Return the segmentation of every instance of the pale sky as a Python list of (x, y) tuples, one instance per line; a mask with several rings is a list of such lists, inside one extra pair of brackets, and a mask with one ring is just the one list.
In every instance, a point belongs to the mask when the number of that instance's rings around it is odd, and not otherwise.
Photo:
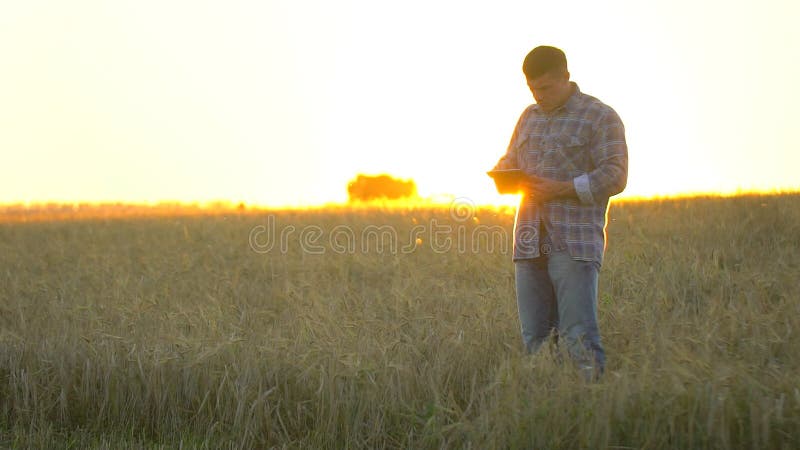
[(346, 200), (346, 183), (358, 173), (386, 173), (415, 180), (422, 196), (448, 194), (481, 202), (500, 202), (486, 173), (504, 152), (519, 113), (533, 101), (520, 67), (526, 53), (539, 44), (555, 45), (566, 52), (572, 77), (583, 90), (615, 108), (626, 125), (630, 162), (627, 196), (800, 188), (796, 105), (800, 104), (796, 83), (800, 78), (800, 3), (793, 1), (596, 1), (532, 2), (305, 0), (256, 1), (28, 0), (0, 2), (0, 203), (62, 201), (242, 201), (267, 205), (307, 205)]

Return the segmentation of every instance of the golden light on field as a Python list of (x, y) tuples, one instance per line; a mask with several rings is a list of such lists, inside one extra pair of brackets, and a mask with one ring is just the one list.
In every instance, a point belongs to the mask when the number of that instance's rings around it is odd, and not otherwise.
[(62, 221), (31, 225), (0, 226), (0, 399), (0, 447), (5, 448), (97, 448), (433, 448), (562, 448), (603, 447), (660, 449), (752, 447), (770, 449), (796, 448), (800, 413), (797, 378), (800, 361), (796, 236), (800, 235), (800, 195), (620, 203), (609, 226), (611, 244), (599, 283), (598, 316), (609, 358), (605, 377), (596, 384), (584, 385), (573, 365), (564, 363), (556, 350), (526, 356), (521, 341), (510, 256), (513, 215), (481, 213), (476, 221), (423, 208), (410, 215), (402, 211), (274, 211), (262, 214), (187, 216), (158, 220)]
[(2, 154), (0, 202), (229, 202), (276, 206), (303, 206), (345, 202), (347, 180), (358, 173), (386, 173), (415, 180), (424, 199), (468, 198), (478, 204), (515, 204), (515, 197), (497, 195), (486, 173), (503, 153), (518, 115), (532, 100), (520, 71), (522, 57), (536, 44), (553, 44), (566, 50), (572, 75), (583, 90), (616, 108), (626, 125), (630, 154), (630, 178), (624, 197), (796, 189), (800, 141), (790, 121), (800, 96), (793, 86), (800, 77), (800, 63), (793, 56), (800, 34), (794, 24), (800, 5), (776, 0), (757, 3), (693, 2), (574, 1), (549, 4), (518, 1), (465, 4), (456, 1), (388, 3), (361, 1), (173, 2), (37, 0), (29, 2), (4, 2), (0, 9), (0, 144)]

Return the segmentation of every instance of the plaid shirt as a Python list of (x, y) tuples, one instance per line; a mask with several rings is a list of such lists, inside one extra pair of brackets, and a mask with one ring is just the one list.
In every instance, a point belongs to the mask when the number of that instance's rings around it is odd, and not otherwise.
[[(623, 124), (614, 110), (594, 97), (581, 93), (576, 84), (572, 83), (575, 91), (564, 105), (547, 114), (535, 104), (528, 107), (522, 114), (514, 130), (507, 152), (496, 165), (496, 169), (519, 168), (529, 175), (561, 181), (572, 181), (578, 198), (560, 198), (542, 203), (528, 195), (523, 196), (515, 218), (513, 260), (539, 257), (550, 250), (568, 250), (573, 259), (602, 263), (606, 240), (605, 229), (609, 198), (624, 189), (627, 181), (627, 149)], [(550, 238), (540, 243), (540, 230)]]

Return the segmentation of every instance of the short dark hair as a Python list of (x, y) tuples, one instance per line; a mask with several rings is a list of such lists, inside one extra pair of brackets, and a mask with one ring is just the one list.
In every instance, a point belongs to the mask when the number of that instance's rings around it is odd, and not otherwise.
[(554, 69), (560, 69), (567, 70), (567, 60), (564, 52), (556, 47), (548, 46), (538, 46), (528, 53), (524, 60), (522, 69), (527, 79), (532, 79), (536, 78)]

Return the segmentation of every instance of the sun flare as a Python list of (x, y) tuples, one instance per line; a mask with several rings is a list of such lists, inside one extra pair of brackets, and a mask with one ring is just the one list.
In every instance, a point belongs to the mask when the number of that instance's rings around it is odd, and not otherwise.
[[(687, 0), (647, 6), (614, 0), (602, 7), (583, 0), (566, 4), (571, 11), (582, 11), (569, 31), (546, 20), (531, 31), (529, 17), (558, 16), (563, 6), (516, 1), (480, 6), (446, 1), (435, 5), (413, 2), (404, 8), (352, 0), (336, 3), (227, 2), (223, 4), (176, 1), (166, 5), (125, 0), (101, 5), (44, 0), (37, 2), (5, 2), (0, 8), (0, 116), (5, 163), (0, 168), (0, 204), (212, 202), (221, 201), (278, 207), (304, 207), (346, 202), (348, 177), (356, 173), (387, 173), (417, 182), (418, 196), (434, 204), (443, 198), (466, 198), (478, 204), (514, 205), (518, 198), (497, 194), (485, 174), (503, 154), (518, 116), (532, 100), (520, 70), (521, 59), (534, 44), (547, 43), (565, 48), (573, 78), (583, 90), (615, 108), (625, 123), (630, 155), (628, 187), (619, 198), (795, 190), (799, 187), (794, 168), (800, 164), (797, 133), (791, 120), (800, 92), (791, 88), (800, 76), (800, 62), (786, 57), (800, 33), (792, 21), (800, 7), (786, 2), (763, 5), (714, 1), (699, 6)], [(604, 23), (604, 33), (595, 33), (597, 23)], [(592, 30), (590, 36), (573, 30)]]

